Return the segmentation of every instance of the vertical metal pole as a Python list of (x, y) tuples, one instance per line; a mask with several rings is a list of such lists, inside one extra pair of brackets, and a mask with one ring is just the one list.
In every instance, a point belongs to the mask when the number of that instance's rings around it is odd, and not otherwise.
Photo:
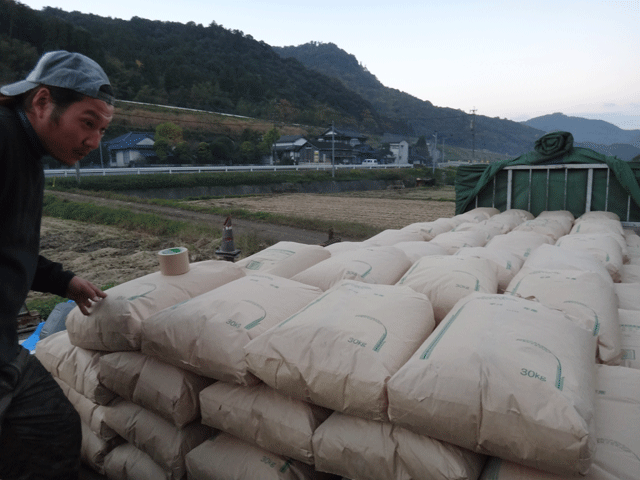
[(492, 207), (495, 208), (496, 198), (496, 176), (498, 175), (494, 175), (493, 180), (493, 194), (492, 203)]
[(566, 210), (567, 206), (567, 195), (568, 175), (568, 170), (569, 169), (565, 168), (565, 173), (564, 192), (564, 198), (563, 209)]
[(529, 181), (528, 200), (528, 207), (527, 209), (530, 213), (531, 211), (531, 202), (532, 182), (532, 175), (533, 169), (529, 169)]
[(588, 171), (587, 190), (586, 195), (585, 208), (585, 212), (590, 212), (591, 210), (591, 199), (593, 188), (593, 168), (589, 168)]
[(508, 170), (508, 174), (507, 195), (507, 210), (511, 209), (512, 207), (512, 203), (511, 199), (512, 193), (512, 182), (513, 172), (512, 170)]
[(548, 167), (547, 172), (547, 176), (546, 195), (546, 199), (545, 210), (549, 211), (549, 203), (550, 175), (550, 170)]
[(335, 177), (335, 133), (334, 122), (332, 122), (332, 177)]
[(436, 162), (435, 156), (437, 152), (437, 130), (435, 133), (435, 146), (434, 151), (433, 149), (434, 154), (432, 157), (432, 174), (435, 180), (435, 160)]
[(611, 168), (607, 167), (607, 172), (606, 187), (605, 202), (605, 206), (604, 210), (607, 211), (608, 211), (608, 201), (609, 193), (610, 173), (610, 169)]

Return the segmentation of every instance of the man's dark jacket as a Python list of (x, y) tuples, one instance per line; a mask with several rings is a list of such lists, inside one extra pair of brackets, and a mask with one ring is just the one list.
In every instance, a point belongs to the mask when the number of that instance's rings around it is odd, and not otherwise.
[(44, 174), (41, 159), (45, 151), (23, 110), (0, 107), (0, 367), (14, 359), (20, 349), (17, 330), (17, 317), (29, 291), (34, 290), (64, 296), (73, 274), (63, 270), (61, 264), (52, 262), (39, 255), (39, 246), (44, 183)]

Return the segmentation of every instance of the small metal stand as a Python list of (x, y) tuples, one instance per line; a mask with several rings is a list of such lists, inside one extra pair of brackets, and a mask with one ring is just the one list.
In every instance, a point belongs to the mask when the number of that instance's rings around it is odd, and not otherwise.
[(232, 227), (231, 216), (228, 216), (224, 223), (223, 228), (223, 238), (221, 246), (219, 249), (215, 251), (216, 255), (227, 261), (234, 262), (236, 258), (241, 252), (241, 250), (235, 249), (233, 237)]

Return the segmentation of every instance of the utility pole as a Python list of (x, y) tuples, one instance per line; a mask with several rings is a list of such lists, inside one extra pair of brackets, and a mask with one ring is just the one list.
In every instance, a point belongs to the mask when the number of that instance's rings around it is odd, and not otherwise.
[(474, 109), (470, 112), (472, 112), (471, 125), (470, 125), (472, 136), (472, 162), (475, 162), (475, 112), (477, 111), (474, 106)]
[(335, 132), (334, 123), (332, 120), (332, 177), (335, 177)]
[(435, 145), (434, 149), (434, 153), (432, 156), (432, 172), (435, 179), (435, 167), (437, 148), (438, 143), (437, 138), (438, 132), (436, 131), (434, 136), (435, 140), (434, 145)]
[(445, 143), (445, 139), (443, 136), (442, 141), (442, 163), (446, 162), (445, 161), (445, 148), (444, 150)]

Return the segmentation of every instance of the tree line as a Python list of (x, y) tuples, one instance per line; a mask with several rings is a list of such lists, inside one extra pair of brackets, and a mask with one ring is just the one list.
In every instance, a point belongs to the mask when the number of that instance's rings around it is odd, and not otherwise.
[(186, 24), (148, 20), (135, 17), (128, 21), (46, 7), (38, 12), (13, 0), (0, 0), (0, 80), (9, 81), (24, 78), (44, 51), (58, 49), (77, 51), (88, 55), (102, 65), (112, 82), (116, 95), (120, 99), (216, 111), (284, 122), (317, 125), (337, 124), (368, 131), (384, 131), (384, 121), (367, 100), (349, 90), (339, 81), (308, 69), (295, 59), (283, 59), (266, 43), (258, 41), (238, 30), (229, 30), (213, 22), (207, 26), (190, 22)]

